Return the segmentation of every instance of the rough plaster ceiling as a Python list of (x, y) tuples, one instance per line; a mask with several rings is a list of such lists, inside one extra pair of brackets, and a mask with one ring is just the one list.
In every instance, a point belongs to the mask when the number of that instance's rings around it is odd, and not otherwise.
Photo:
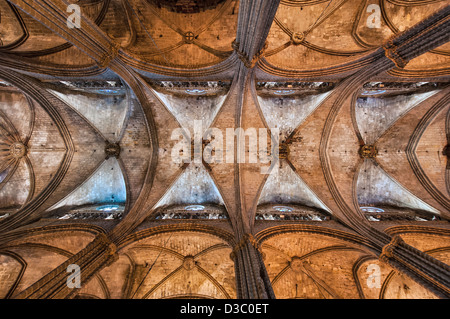
[(280, 204), (298, 204), (317, 208), (329, 211), (326, 207), (309, 188), (305, 183), (293, 170), (286, 162), (283, 162), (275, 173), (270, 174), (267, 179), (262, 190), (258, 201), (258, 205), (269, 204), (267, 203)]
[(215, 118), (226, 98), (226, 94), (219, 94), (211, 96), (194, 96), (186, 94), (180, 96), (167, 94), (156, 92), (156, 93), (161, 100), (178, 121), (183, 128), (190, 132), (192, 139), (194, 136), (194, 126), (201, 124), (201, 135), (208, 129)]
[(374, 97), (358, 98), (356, 104), (356, 119), (362, 136), (366, 144), (374, 144), (379, 137), (401, 116), (420, 103), (438, 92), (437, 89), (436, 91), (414, 94), (380, 98)]
[(369, 160), (365, 160), (360, 172), (358, 179), (357, 186), (358, 200), (361, 206), (374, 206), (385, 205), (397, 207), (405, 207), (414, 209), (427, 211), (436, 214), (440, 214), (437, 210), (428, 205), (412, 194), (390, 177), (378, 166)]
[(163, 197), (161, 199), (158, 203), (155, 208), (164, 206), (175, 205), (202, 204), (212, 204), (223, 205), (224, 203), (222, 198), (215, 184), (206, 170), (203, 164), (199, 164), (191, 163)]
[(126, 199), (126, 190), (125, 183), (122, 172), (117, 160), (113, 156), (103, 162), (93, 175), (68, 196), (49, 209), (51, 210), (65, 206), (75, 206), (87, 204), (125, 203)]
[(269, 128), (278, 128), (280, 131), (280, 141), (285, 140), (293, 131), (296, 128), (305, 120), (307, 116), (311, 114), (330, 93), (330, 91), (315, 95), (309, 95), (305, 97), (264, 97), (258, 96), (259, 104)]
[(96, 127), (105, 137), (108, 141), (115, 142), (120, 140), (127, 115), (129, 106), (129, 101), (123, 89), (121, 90), (110, 89), (113, 93), (118, 92), (113, 95), (93, 93), (89, 94), (62, 93), (55, 91), (50, 91), (66, 102)]

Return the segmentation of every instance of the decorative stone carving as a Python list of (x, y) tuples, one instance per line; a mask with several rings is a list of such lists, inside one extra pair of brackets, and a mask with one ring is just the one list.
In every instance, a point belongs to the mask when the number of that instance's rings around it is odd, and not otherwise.
[(187, 32), (183, 35), (183, 37), (185, 42), (189, 44), (193, 43), (195, 39), (195, 34), (193, 32), (189, 31)]
[(394, 237), (393, 235), (391, 242), (386, 245), (382, 248), (382, 252), (380, 256), (379, 257), (380, 261), (385, 262), (383, 263), (388, 263), (389, 258), (393, 258), (394, 256), (394, 252), (395, 248), (405, 242), (403, 240), (399, 235), (395, 235)]
[(195, 268), (196, 263), (193, 256), (185, 256), (184, 260), (183, 261), (183, 268), (189, 271)]
[(302, 32), (293, 32), (291, 36), (291, 42), (292, 40), (293, 44), (298, 45), (302, 43), (305, 39), (305, 34)]
[(401, 57), (397, 51), (397, 46), (395, 46), (391, 38), (383, 47), (384, 51), (385, 49), (385, 54), (390, 60), (394, 62), (395, 65), (399, 68), (403, 68), (407, 65), (408, 61), (406, 61)]
[(283, 221), (287, 220), (298, 221), (313, 221), (318, 222), (330, 220), (331, 216), (328, 215), (324, 212), (317, 209), (301, 205), (289, 204), (289, 206), (282, 206), (275, 204), (264, 204), (258, 206), (255, 218), (257, 220)]
[(289, 155), (289, 144), (287, 143), (281, 143), (279, 146), (279, 158), (282, 159), (287, 159)]
[(290, 262), (290, 266), (292, 270), (296, 273), (299, 273), (303, 271), (303, 263), (301, 259), (299, 257), (295, 256), (294, 256)]
[(118, 158), (120, 154), (120, 147), (118, 143), (108, 143), (105, 148), (106, 159), (113, 157)]
[(249, 243), (257, 250), (261, 253), (261, 246), (259, 242), (255, 238), (252, 234), (245, 234), (242, 238), (239, 243), (235, 245), (231, 253), (230, 257), (234, 260), (235, 257), (237, 252), (243, 248), (248, 243)]
[(268, 42), (265, 42), (264, 46), (250, 59), (248, 55), (244, 52), (239, 49), (239, 42), (235, 42), (237, 41), (235, 39), (232, 43), (232, 47), (241, 61), (243, 62), (245, 67), (248, 68), (252, 68), (256, 65), (259, 60), (263, 55), (268, 46)]
[(362, 145), (359, 151), (359, 156), (360, 154), (361, 158), (374, 158), (377, 156), (378, 152), (377, 147), (376, 149), (375, 145)]
[(21, 158), (26, 155), (27, 151), (27, 147), (23, 144), (20, 142), (16, 142), (10, 145), (10, 152), (11, 156), (17, 159)]

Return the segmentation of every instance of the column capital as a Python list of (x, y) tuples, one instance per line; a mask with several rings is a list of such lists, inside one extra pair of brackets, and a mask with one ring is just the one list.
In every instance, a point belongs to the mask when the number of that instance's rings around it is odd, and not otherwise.
[(387, 263), (390, 258), (394, 258), (394, 250), (400, 245), (404, 243), (403, 239), (398, 235), (394, 235), (396, 236), (393, 236), (391, 241), (382, 248), (382, 252), (380, 256), (379, 257), (380, 261)]
[(394, 44), (393, 39), (394, 38), (390, 38), (383, 46), (384, 52), (386, 57), (390, 59), (398, 68), (403, 68), (407, 65), (408, 61), (403, 58), (398, 52), (398, 47)]

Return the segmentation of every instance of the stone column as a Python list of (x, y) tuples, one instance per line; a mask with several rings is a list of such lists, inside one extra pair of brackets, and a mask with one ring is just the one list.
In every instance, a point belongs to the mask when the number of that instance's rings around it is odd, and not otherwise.
[[(82, 250), (32, 285), (12, 298), (14, 299), (65, 299), (73, 297), (81, 288), (84, 282), (88, 282), (90, 278), (102, 269), (117, 260), (116, 247), (105, 234), (99, 234), (95, 239)], [(73, 288), (68, 285), (68, 280), (72, 273), (67, 271), (70, 264), (80, 267), (80, 280), (81, 284), (80, 288)]]
[(251, 234), (245, 234), (231, 252), (231, 257), (235, 263), (236, 282), (237, 290), (237, 297), (241, 299), (276, 299), (266, 270), (258, 244)]
[(237, 35), (235, 40), (232, 45), (237, 55), (246, 68), (253, 68), (256, 64), (266, 48), (266, 39), (280, 2), (280, 0), (251, 0), (247, 1), (241, 1), (240, 4)]

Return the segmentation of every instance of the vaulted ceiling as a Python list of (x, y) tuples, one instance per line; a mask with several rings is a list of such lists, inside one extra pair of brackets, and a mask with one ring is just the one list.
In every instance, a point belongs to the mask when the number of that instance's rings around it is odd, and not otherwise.
[[(102, 233), (118, 248), (114, 264), (101, 266), (75, 295), (81, 298), (211, 298), (262, 297), (242, 288), (243, 277), (235, 276), (236, 264), (241, 272), (253, 272), (237, 262), (242, 241), (254, 238), (260, 264), (273, 291), (277, 298), (437, 298), (450, 293), (442, 276), (448, 269), (450, 245), (449, 104), (450, 48), (448, 26), (449, 5), (442, 0), (292, 0), (270, 1), (204, 0), (200, 1), (106, 0), (70, 1), (81, 8), (80, 26), (68, 27), (71, 14), (65, 1), (0, 0), (0, 266), (10, 280), (0, 282), (0, 297), (25, 296), (43, 276), (75, 257)], [(433, 282), (438, 288), (430, 290), (418, 279), (401, 271), (402, 261), (388, 265), (377, 260), (394, 236), (434, 260), (442, 269)], [(228, 128), (233, 134), (238, 127), (257, 137), (257, 147), (247, 144), (243, 150), (244, 161), (237, 162), (238, 146), (220, 153), (218, 145), (225, 147)], [(382, 268), (382, 285), (375, 290), (367, 289), (367, 266), (375, 264)], [(215, 160), (195, 157), (214, 146)], [(275, 145), (280, 160), (264, 161)], [(182, 136), (186, 142), (180, 154), (179, 146)], [(397, 56), (390, 54), (392, 46), (398, 49)], [(35, 255), (46, 261), (41, 267)], [(264, 138), (268, 149), (260, 150)], [(198, 133), (206, 143), (195, 140)]]

